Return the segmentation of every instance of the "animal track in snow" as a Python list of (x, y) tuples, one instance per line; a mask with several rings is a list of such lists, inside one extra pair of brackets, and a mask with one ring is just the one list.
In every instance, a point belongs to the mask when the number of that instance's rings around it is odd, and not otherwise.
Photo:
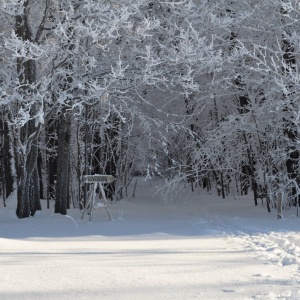
[[(300, 269), (300, 239), (296, 235), (298, 234), (295, 232), (291, 232), (287, 233), (281, 232), (276, 233), (272, 232), (269, 234), (262, 234), (250, 235), (246, 234), (241, 236), (237, 236), (233, 239), (238, 239), (240, 243), (242, 243), (248, 251), (252, 252), (255, 257), (259, 257), (270, 262), (271, 263), (276, 264), (282, 267), (293, 265), (297, 266), (298, 272)], [(300, 279), (300, 275), (295, 276)]]

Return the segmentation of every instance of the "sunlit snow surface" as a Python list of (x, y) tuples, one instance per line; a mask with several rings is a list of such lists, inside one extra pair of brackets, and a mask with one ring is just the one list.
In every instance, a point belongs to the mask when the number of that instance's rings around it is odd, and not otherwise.
[(192, 193), (186, 188), (171, 201), (166, 203), (152, 191), (158, 181), (146, 182), (139, 178), (135, 198), (114, 202), (109, 206), (114, 220), (110, 222), (105, 210), (95, 212), (92, 222), (88, 222), (88, 216), (81, 220), (81, 211), (70, 209), (67, 216), (53, 214), (53, 208), (49, 210), (45, 209), (32, 218), (20, 220), (15, 217), (16, 199), (9, 199), (7, 209), (0, 205), (0, 299), (131, 299), (300, 299), (300, 219), (295, 217), (296, 211), (294, 207), (284, 211), (285, 219), (276, 220), (276, 211), (269, 214), (262, 205), (255, 207), (251, 196), (222, 199), (215, 195), (208, 195), (205, 190), (197, 189)]

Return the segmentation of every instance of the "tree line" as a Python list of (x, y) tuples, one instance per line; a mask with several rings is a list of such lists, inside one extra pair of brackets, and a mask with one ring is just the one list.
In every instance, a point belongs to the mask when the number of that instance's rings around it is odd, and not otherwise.
[(253, 193), (255, 206), (260, 198), (265, 198), (268, 209), (299, 204), (299, 71), (300, 31), (299, 24), (300, 10), (299, 1), (293, 0), (240, 1), (188, 0), (149, 1), (113, 0), (98, 1), (94, 0), (3, 0), (0, 5), (0, 92), (1, 192), (4, 203), (15, 187), (18, 195), (17, 216), (21, 218), (32, 216), (41, 208), (40, 199), (55, 199), (55, 212), (65, 214), (70, 206), (82, 208), (87, 195), (81, 178), (86, 174), (111, 174), (117, 179), (107, 190), (108, 198), (115, 199), (126, 197), (128, 185), (134, 173), (148, 177), (159, 176), (165, 179), (165, 193), (177, 187), (179, 182), (189, 182), (192, 190), (196, 184), (208, 189), (216, 187), (220, 195)]

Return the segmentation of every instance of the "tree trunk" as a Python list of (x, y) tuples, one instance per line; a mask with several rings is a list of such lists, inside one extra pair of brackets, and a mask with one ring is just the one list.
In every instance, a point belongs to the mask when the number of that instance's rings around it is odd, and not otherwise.
[(277, 196), (277, 201), (278, 199), (277, 206), (278, 204), (277, 209), (277, 219), (281, 219), (282, 217), (282, 194), (280, 191)]
[(10, 152), (11, 142), (9, 131), (9, 129), (6, 121), (2, 115), (2, 122), (0, 123), (1, 141), (1, 154), (0, 152), (1, 158), (1, 190), (3, 198), (3, 203), (5, 208), (6, 204), (6, 200), (9, 195), (13, 192), (13, 185), (14, 181), (12, 173), (12, 169), (11, 160), (12, 156)]
[(36, 166), (33, 172), (32, 177), (32, 184), (33, 190), (32, 188), (31, 206), (31, 211), (34, 212), (37, 210), (41, 210), (40, 195), (40, 178), (38, 170), (38, 167)]
[[(105, 156), (107, 157), (107, 161), (108, 161), (105, 167), (105, 172), (107, 175), (111, 175), (115, 177), (116, 177), (117, 173), (117, 163), (119, 158), (118, 153), (118, 146), (117, 139), (119, 132), (118, 133), (120, 119), (116, 116), (111, 116), (109, 119), (108, 124), (109, 122), (109, 127), (106, 131), (106, 143)], [(112, 183), (108, 185), (107, 194), (107, 198), (113, 200), (113, 196), (115, 193), (115, 182), (112, 182)]]
[[(299, 161), (300, 155), (298, 149), (297, 151), (298, 136), (296, 127), (292, 119), (293, 117), (292, 115), (289, 119), (284, 119), (285, 123), (285, 128), (284, 133), (288, 138), (290, 140), (291, 144), (288, 149), (288, 156), (286, 161), (286, 165), (289, 178), (300, 184), (299, 165)], [(282, 37), (282, 43), (283, 59), (285, 63), (283, 70), (284, 75), (288, 76), (291, 73), (296, 72), (296, 58), (294, 49), (294, 45), (292, 44), (288, 38), (291, 34), (286, 26), (285, 30), (286, 30)], [(287, 98), (292, 95), (282, 95), (287, 103), (285, 111), (293, 110), (293, 103)], [(295, 197), (294, 202), (295, 206), (300, 200), (300, 195), (298, 195), (295, 187), (292, 188), (292, 193)], [(281, 8), (282, 24), (284, 25), (290, 21), (286, 22), (285, 17), (288, 13), (283, 7)], [(293, 91), (293, 86), (286, 86), (287, 90)]]
[[(1, 130), (1, 139), (0, 137), (1, 144), (0, 142), (1, 150), (2, 150), (0, 154), (1, 156), (1, 170), (0, 168), (1, 176), (1, 192), (3, 199), (3, 204), (5, 208), (6, 206), (6, 182), (5, 165), (5, 155), (4, 138), (4, 130)], [(4, 123), (2, 119), (2, 124), (3, 126), (3, 122)]]
[[(32, 175), (36, 167), (38, 154), (38, 148), (37, 143), (40, 131), (40, 123), (37, 129), (33, 120), (29, 120), (20, 130), (16, 139), (16, 146), (18, 150), (16, 153), (18, 157), (16, 159), (16, 166), (18, 181), (18, 204), (16, 213), (19, 218), (24, 218), (34, 214), (37, 206), (30, 205), (30, 189), (36, 193), (39, 191), (39, 187), (34, 185), (37, 183), (31, 179)], [(36, 64), (34, 60), (28, 60), (21, 58), (17, 58), (17, 69), (19, 82), (22, 86), (18, 91), (25, 101), (33, 93), (31, 85), (36, 82)], [(30, 29), (28, 18), (29, 12), (29, 0), (23, 2), (23, 14), (15, 17), (15, 31), (18, 38), (25, 42), (33, 40), (32, 33)], [(35, 114), (36, 107), (33, 102), (30, 112), (31, 116)], [(23, 105), (22, 101), (19, 105)]]
[[(39, 128), (38, 128), (33, 138), (28, 140), (26, 144), (29, 150), (28, 153), (21, 153), (19, 161), (20, 165), (18, 167), (18, 203), (16, 212), (18, 217), (21, 218), (32, 216), (35, 215), (36, 207), (40, 205), (31, 205), (31, 195), (38, 195), (35, 197), (39, 197), (39, 185), (38, 180), (33, 180), (32, 176), (37, 166), (38, 149), (37, 142), (38, 137), (39, 133)], [(35, 199), (35, 203), (40, 201)]]
[(50, 208), (50, 199), (54, 199), (57, 171), (57, 157), (54, 152), (54, 149), (58, 148), (57, 147), (57, 140), (55, 139), (56, 131), (57, 124), (52, 120), (50, 120), (48, 124), (46, 126), (46, 141), (47, 147), (46, 154), (47, 176), (47, 196), (46, 194), (47, 202), (47, 208)]
[(61, 113), (58, 134), (58, 141), (57, 164), (57, 173), (56, 190), (55, 209), (55, 213), (60, 213), (64, 215), (68, 214), (67, 213), (67, 209), (69, 204), (69, 180), (70, 158), (70, 153), (71, 131), (71, 112)]

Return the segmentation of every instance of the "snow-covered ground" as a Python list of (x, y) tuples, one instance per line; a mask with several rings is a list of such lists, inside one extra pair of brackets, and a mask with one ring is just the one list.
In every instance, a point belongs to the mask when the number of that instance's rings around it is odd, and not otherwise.
[[(276, 220), (276, 212), (268, 214), (264, 206), (254, 207), (251, 196), (236, 198), (230, 197), (223, 199), (199, 189), (192, 193), (187, 188), (172, 201), (164, 203), (159, 195), (155, 195), (148, 182), (139, 179), (135, 198), (114, 202), (109, 206), (114, 220), (110, 222), (104, 210), (95, 213), (92, 222), (88, 222), (88, 215), (82, 221), (80, 211), (71, 209), (68, 216), (52, 214), (53, 210), (45, 209), (32, 218), (20, 220), (15, 216), (16, 201), (11, 197), (6, 208), (0, 207), (0, 299), (64, 299), (221, 299), (300, 299), (300, 219), (295, 217), (295, 208), (284, 211), (285, 219)], [(156, 182), (152, 181), (151, 186), (155, 186)]]

